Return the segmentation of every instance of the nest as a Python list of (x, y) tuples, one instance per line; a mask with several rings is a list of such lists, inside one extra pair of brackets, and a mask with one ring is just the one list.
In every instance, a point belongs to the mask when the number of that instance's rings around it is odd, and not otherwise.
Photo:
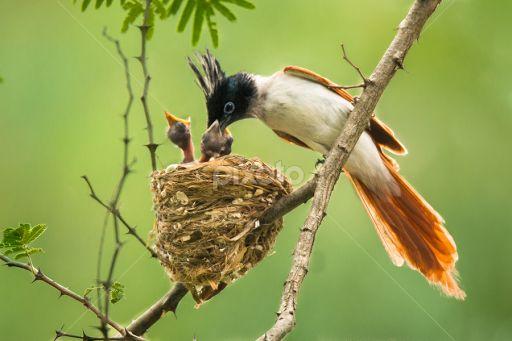
[(229, 284), (242, 276), (264, 258), (272, 248), (278, 234), (282, 227), (282, 219), (261, 226), (259, 220), (263, 213), (279, 198), (291, 192), (292, 187), (285, 177), (259, 160), (230, 155), (206, 163), (174, 165), (165, 170), (154, 172), (152, 176), (152, 187), (154, 207), (157, 215), (157, 222), (154, 227), (155, 249), (159, 259), (173, 281), (183, 283), (190, 291), (198, 304), (206, 301), (218, 293)]

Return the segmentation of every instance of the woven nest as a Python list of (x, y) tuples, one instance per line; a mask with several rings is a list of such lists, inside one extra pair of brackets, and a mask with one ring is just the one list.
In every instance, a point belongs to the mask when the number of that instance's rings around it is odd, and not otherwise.
[(152, 176), (152, 187), (154, 207), (157, 215), (157, 222), (154, 229), (155, 249), (162, 264), (173, 281), (183, 283), (190, 291), (198, 304), (208, 300), (234, 281), (242, 276), (264, 258), (273, 247), (278, 233), (282, 227), (282, 218), (265, 225), (259, 225), (259, 218), (277, 199), (291, 192), (292, 188), (289, 181), (275, 170), (257, 159), (249, 159), (239, 156), (230, 155), (205, 163), (196, 164), (174, 165), (165, 170), (154, 172)]

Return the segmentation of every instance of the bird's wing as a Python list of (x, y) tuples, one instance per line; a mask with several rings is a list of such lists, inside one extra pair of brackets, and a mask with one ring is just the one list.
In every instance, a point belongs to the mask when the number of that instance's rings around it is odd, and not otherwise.
[(287, 133), (277, 130), (273, 129), (274, 133), (284, 140), (290, 143), (309, 149), (312, 149), (308, 146), (303, 142), (297, 138)]
[[(407, 153), (405, 146), (398, 140), (391, 129), (374, 115), (371, 119), (369, 127), (367, 131), (371, 136), (374, 141), (379, 147), (384, 148), (398, 155), (403, 155)], [(287, 74), (303, 78), (315, 82), (324, 86), (328, 89), (334, 92), (349, 102), (354, 103), (354, 99), (353, 96), (343, 89), (337, 84), (324, 77), (304, 68), (296, 66), (289, 66), (284, 68), (283, 72)], [(386, 156), (391, 162), (396, 163), (390, 157)]]

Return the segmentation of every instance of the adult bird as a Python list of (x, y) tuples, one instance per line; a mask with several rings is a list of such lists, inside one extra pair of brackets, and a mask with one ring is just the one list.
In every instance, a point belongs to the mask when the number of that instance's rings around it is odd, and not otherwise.
[[(361, 136), (344, 166), (345, 173), (353, 184), (366, 209), (387, 252), (395, 265), (400, 266), (405, 263), (422, 274), (431, 283), (435, 284), (446, 294), (463, 300), (466, 294), (459, 288), (455, 266), (458, 256), (454, 240), (446, 229), (442, 218), (400, 174), (397, 162), (384, 152), (385, 150), (400, 155), (406, 154), (406, 149), (388, 126), (374, 116), (365, 132)], [(257, 118), (273, 130), (278, 136), (291, 143), (326, 155), (341, 132), (354, 105), (354, 98), (332, 81), (302, 67), (290, 66), (269, 76), (263, 76), (242, 72), (227, 77), (214, 57), (209, 51), (204, 55), (198, 55), (199, 66), (189, 59), (189, 63), (205, 96), (208, 115), (208, 126), (218, 120), (221, 130), (237, 121), (248, 118)]]

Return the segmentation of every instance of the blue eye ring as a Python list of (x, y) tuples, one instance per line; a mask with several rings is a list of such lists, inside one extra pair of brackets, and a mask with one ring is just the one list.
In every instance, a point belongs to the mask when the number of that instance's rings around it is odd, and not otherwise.
[(232, 114), (235, 110), (235, 104), (231, 101), (227, 102), (226, 102), (224, 106), (224, 113), (230, 115), (228, 114)]

